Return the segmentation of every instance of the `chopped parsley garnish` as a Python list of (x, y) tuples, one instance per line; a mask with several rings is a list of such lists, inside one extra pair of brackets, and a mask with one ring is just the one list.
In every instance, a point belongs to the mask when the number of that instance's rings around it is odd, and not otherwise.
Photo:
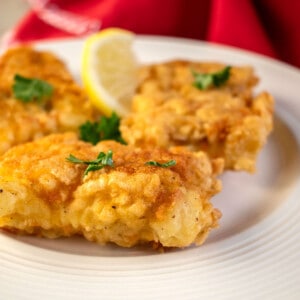
[(88, 121), (80, 126), (79, 131), (80, 129), (80, 139), (93, 144), (93, 145), (97, 144), (100, 140), (115, 140), (125, 145), (125, 141), (122, 139), (119, 127), (120, 123), (120, 119), (118, 115), (114, 112), (109, 117), (102, 116), (99, 121), (93, 122)]
[(175, 160), (171, 160), (165, 163), (161, 163), (154, 161), (149, 161), (144, 164), (154, 166), (166, 168), (169, 167), (176, 165), (176, 161)]
[(34, 78), (27, 78), (20, 75), (16, 74), (14, 78), (14, 82), (13, 87), (12, 87), (15, 98), (25, 103), (33, 101), (41, 102), (45, 100), (51, 96), (53, 92), (53, 86), (48, 83), (42, 80)]
[(230, 71), (231, 67), (230, 66), (226, 66), (225, 68), (217, 72), (213, 73), (199, 73), (192, 70), (192, 73), (194, 77), (194, 86), (195, 86), (199, 89), (204, 90), (213, 85), (214, 86), (218, 87), (225, 83), (229, 78), (230, 76)]
[(95, 160), (87, 161), (76, 158), (74, 155), (70, 154), (69, 157), (66, 158), (69, 162), (88, 165), (88, 166), (84, 173), (84, 176), (88, 174), (90, 171), (94, 171), (99, 170), (106, 166), (114, 167), (113, 166), (113, 161), (112, 157), (113, 153), (110, 149), (107, 153), (101, 152), (100, 152)]

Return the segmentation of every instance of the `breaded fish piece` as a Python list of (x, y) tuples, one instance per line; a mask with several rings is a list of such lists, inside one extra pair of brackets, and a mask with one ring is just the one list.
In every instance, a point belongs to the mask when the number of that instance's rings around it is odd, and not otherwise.
[(29, 46), (20, 46), (8, 49), (5, 53), (3, 53), (0, 59), (0, 90), (8, 95), (12, 93), (11, 87), (13, 83), (15, 74), (19, 74), (25, 77), (42, 79), (56, 86), (63, 83), (68, 84), (74, 83), (73, 78), (62, 61), (53, 54), (49, 52), (36, 50)]
[[(88, 120), (93, 120), (96, 113), (92, 107), (89, 100), (83, 90), (77, 85), (64, 64), (54, 55), (48, 52), (38, 51), (28, 47), (21, 46), (9, 50), (0, 57), (0, 154), (4, 153), (12, 146), (33, 140), (54, 132), (62, 132), (72, 130), (77, 130), (79, 125)], [(14, 98), (12, 89), (14, 78), (16, 74), (29, 78), (35, 78), (43, 80), (47, 82), (53, 86), (54, 92), (48, 102), (43, 106), (37, 103), (26, 103)]]
[[(123, 145), (113, 141), (100, 142), (95, 146), (78, 140), (74, 133), (50, 135), (37, 141), (17, 146), (6, 152), (2, 157), (0, 164), (0, 227), (15, 232), (42, 236), (51, 238), (79, 234), (90, 240), (103, 244), (110, 242), (125, 247), (146, 243), (158, 243), (165, 247), (186, 247), (193, 243), (200, 244), (204, 241), (210, 230), (217, 227), (221, 214), (208, 200), (221, 189), (220, 181), (215, 176), (221, 172), (224, 163), (220, 160), (210, 161), (204, 152), (192, 153), (182, 148), (173, 148), (169, 150), (145, 150)], [(113, 153), (114, 167), (106, 166), (100, 170), (92, 171), (84, 176), (86, 165), (72, 163), (65, 159), (71, 154), (83, 160), (94, 160), (100, 152), (108, 153), (110, 149)], [(176, 159), (176, 165), (164, 168), (144, 164), (149, 161), (165, 162)]]
[(273, 127), (273, 97), (265, 91), (254, 98), (251, 91), (258, 80), (251, 67), (231, 67), (229, 80), (223, 85), (219, 87), (211, 87), (206, 90), (200, 90), (194, 86), (194, 80), (191, 70), (201, 73), (207, 73), (216, 72), (224, 69), (225, 65), (214, 63), (196, 63), (185, 61), (173, 61), (165, 63), (146, 66), (141, 70), (140, 83), (132, 104), (132, 113), (123, 119), (121, 125), (122, 136), (129, 144), (141, 147), (159, 147), (166, 148), (179, 145), (188, 147), (193, 151), (205, 151), (213, 158), (220, 157), (225, 159), (225, 169), (242, 170), (251, 172), (255, 171), (256, 158)]

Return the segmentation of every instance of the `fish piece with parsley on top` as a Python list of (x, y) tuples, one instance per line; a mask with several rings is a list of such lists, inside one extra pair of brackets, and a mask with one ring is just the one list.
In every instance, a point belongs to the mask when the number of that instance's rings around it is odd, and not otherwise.
[(225, 162), (225, 169), (242, 170), (254, 172), (258, 153), (264, 145), (273, 127), (273, 98), (269, 93), (263, 92), (257, 96), (253, 96), (253, 89), (258, 80), (251, 67), (226, 66), (220, 63), (181, 61), (172, 61), (170, 62), (148, 65), (141, 68), (138, 88), (132, 103), (132, 112), (121, 121), (120, 131), (124, 139), (128, 144), (140, 147), (159, 147), (166, 148), (179, 145), (188, 147), (192, 151), (206, 151), (211, 158), (222, 157)]
[(15, 48), (10, 49), (0, 57), (0, 155), (13, 146), (33, 140), (54, 132), (77, 131), (79, 126), (88, 120), (94, 120), (96, 113), (85, 93), (77, 84), (63, 62), (50, 52), (40, 51), (24, 46), (20, 46)]
[(190, 245), (203, 243), (210, 231), (218, 226), (218, 220), (222, 214), (210, 204), (210, 198), (221, 190), (221, 183), (216, 177), (222, 170), (223, 164), (222, 160), (210, 160), (204, 152), (192, 153), (183, 148), (174, 148), (167, 150), (147, 150), (125, 145), (112, 141), (103, 141), (95, 145), (79, 140), (75, 133), (64, 134), (54, 134), (36, 141), (17, 146), (7, 151), (2, 157), (0, 164), (0, 228), (14, 232), (54, 238), (63, 236), (82, 235), (89, 240), (103, 244), (111, 242), (124, 247), (131, 247), (138, 244), (151, 243), (165, 247), (185, 247)]

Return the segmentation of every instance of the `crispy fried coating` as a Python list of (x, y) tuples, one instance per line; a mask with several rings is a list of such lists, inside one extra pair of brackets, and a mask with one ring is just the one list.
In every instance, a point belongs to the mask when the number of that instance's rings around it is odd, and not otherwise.
[[(0, 155), (13, 146), (26, 142), (54, 132), (62, 132), (70, 130), (77, 130), (79, 126), (87, 120), (92, 120), (96, 114), (83, 90), (77, 85), (64, 64), (54, 55), (48, 52), (38, 51), (28, 47), (22, 46), (8, 50), (0, 59)], [(36, 78), (49, 82), (54, 88), (54, 93), (46, 104), (42, 105), (35, 103), (24, 103), (14, 98), (12, 88), (14, 77), (17, 74), (30, 78)]]
[(11, 48), (1, 56), (0, 65), (0, 89), (2, 93), (6, 93), (6, 95), (11, 95), (12, 92), (11, 87), (13, 83), (15, 74), (19, 74), (25, 77), (34, 78), (38, 78), (46, 81), (55, 86), (63, 83), (74, 83), (74, 80), (63, 62), (50, 52), (38, 51), (28, 46), (18, 46), (20, 47)]
[(265, 92), (256, 97), (252, 97), (252, 90), (258, 80), (251, 67), (231, 67), (229, 80), (225, 84), (219, 87), (211, 87), (206, 90), (200, 90), (193, 85), (194, 80), (191, 70), (201, 73), (209, 73), (222, 70), (226, 65), (215, 63), (199, 63), (184, 61), (172, 61), (165, 63), (147, 66), (141, 69), (140, 82), (136, 95), (133, 100), (132, 113), (122, 120), (121, 127), (122, 136), (129, 144), (141, 147), (161, 147), (165, 148), (178, 145), (186, 146), (195, 151), (201, 150), (207, 152), (212, 158), (221, 157), (225, 160), (225, 169), (255, 171), (256, 158), (273, 126), (273, 99), (271, 95)]
[[(216, 176), (221, 170), (223, 165), (221, 160), (210, 161), (205, 153), (201, 152), (192, 153), (183, 148), (173, 148), (169, 150), (146, 150), (124, 145), (111, 141), (101, 142), (95, 146), (78, 140), (74, 133), (50, 135), (37, 141), (17, 146), (11, 149), (4, 154), (0, 163), (0, 227), (5, 229), (22, 233), (51, 237), (70, 236), (78, 233), (90, 240), (103, 244), (112, 242), (124, 247), (129, 247), (139, 244), (152, 242), (159, 243), (165, 247), (186, 247), (193, 243), (202, 244), (211, 229), (217, 227), (220, 213), (209, 201), (212, 196), (220, 191), (220, 183)], [(70, 153), (83, 160), (94, 160), (100, 151), (113, 150), (114, 167), (107, 166), (83, 176), (86, 165), (72, 163), (66, 160)], [(145, 165), (145, 162), (152, 160), (160, 162), (164, 162), (175, 159), (177, 165), (167, 168)]]

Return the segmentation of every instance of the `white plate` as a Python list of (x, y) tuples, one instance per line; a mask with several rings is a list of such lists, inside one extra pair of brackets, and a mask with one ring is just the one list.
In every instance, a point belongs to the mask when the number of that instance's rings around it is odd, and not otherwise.
[[(79, 238), (51, 240), (29, 237), (19, 237), (0, 233), (0, 299), (167, 299), (228, 299), (232, 300), (269, 299), (300, 299), (300, 157), (299, 153), (300, 131), (300, 73), (297, 69), (268, 58), (232, 48), (219, 46), (190, 40), (141, 36), (136, 39), (135, 50), (141, 62), (160, 61), (173, 58), (184, 58), (196, 60), (215, 60), (238, 65), (249, 64), (254, 66), (258, 75), (262, 78), (258, 90), (266, 89), (272, 93), (276, 99), (275, 129), (258, 160), (258, 169), (255, 175), (228, 172), (222, 176), (225, 189), (212, 201), (223, 213), (220, 229), (215, 230), (203, 246), (168, 252), (161, 254), (140, 248), (124, 249), (113, 246), (98, 246)], [(65, 40), (38, 44), (39, 48), (52, 50), (66, 61), (74, 74), (79, 79), (80, 56), (82, 41), (74, 40)]]

